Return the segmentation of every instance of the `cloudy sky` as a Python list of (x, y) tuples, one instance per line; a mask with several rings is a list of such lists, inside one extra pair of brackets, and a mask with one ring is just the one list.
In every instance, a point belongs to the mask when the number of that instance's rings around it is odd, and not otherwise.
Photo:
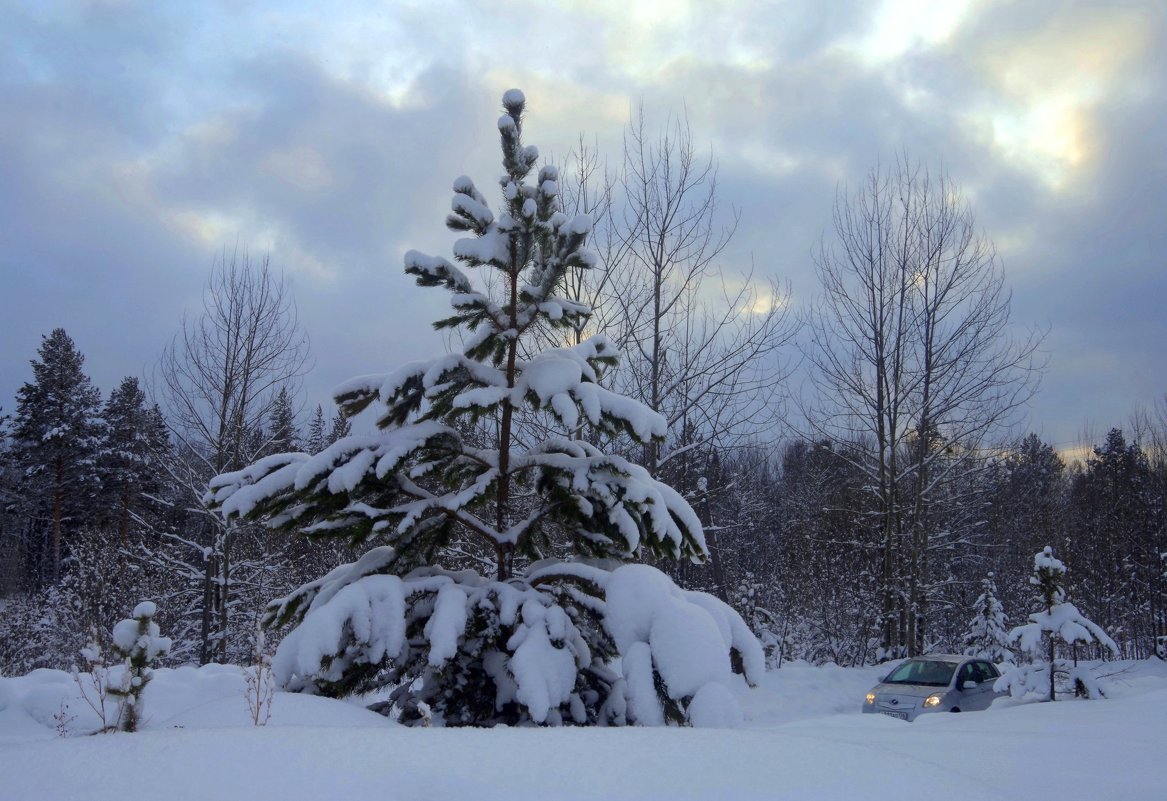
[(741, 210), (741, 224), (723, 265), (730, 274), (753, 261), (760, 273), (789, 281), (796, 306), (817, 294), (809, 255), (828, 223), (836, 189), (900, 153), (948, 172), (965, 189), (1007, 272), (1019, 328), (1048, 325), (1049, 371), (1030, 409), (1030, 427), (1061, 446), (1124, 423), (1136, 405), (1151, 406), (1167, 391), (1167, 3), (962, 0), (801, 0), (743, 3), (691, 0), (332, 2), (11, 0), (0, 7), (0, 404), (10, 411), (43, 334), (64, 326), (87, 357), (86, 370), (106, 393), (122, 376), (146, 374), (185, 313), (198, 313), (202, 286), (216, 256), (238, 249), (269, 256), (291, 283), (318, 364), (304, 384), (311, 404), (328, 399), (328, 389), (351, 375), (381, 370), (438, 349), (427, 322), (442, 312), (445, 294), (418, 289), (401, 273), (401, 255), (409, 248), (446, 254), (453, 237), (442, 226), (452, 179), (465, 172), (487, 187), (498, 173), (495, 125), (502, 91), (517, 85), (528, 97), (527, 139), (547, 154), (563, 153), (583, 133), (614, 156), (631, 108), (643, 102), (651, 120), (686, 111), (698, 144), (711, 146), (719, 164), (721, 199)]

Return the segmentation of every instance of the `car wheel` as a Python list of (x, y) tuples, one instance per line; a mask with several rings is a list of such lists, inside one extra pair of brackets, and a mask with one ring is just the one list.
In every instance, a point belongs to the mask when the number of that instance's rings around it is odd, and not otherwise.
[(959, 713), (961, 710), (960, 711), (959, 707), (955, 707), (950, 710), (950, 711), (954, 713)]

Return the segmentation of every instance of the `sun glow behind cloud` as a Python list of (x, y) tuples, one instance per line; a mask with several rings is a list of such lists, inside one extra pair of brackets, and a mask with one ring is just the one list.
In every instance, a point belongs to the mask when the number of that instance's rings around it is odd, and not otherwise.
[[(1093, 161), (1100, 146), (1096, 114), (1104, 102), (1137, 89), (1137, 66), (1146, 53), (1156, 15), (1136, 5), (1067, 10), (1052, 8), (1046, 15), (1025, 14), (1026, 6), (971, 0), (938, 3), (927, 0), (885, 0), (861, 35), (841, 40), (835, 48), (895, 86), (906, 107), (922, 113), (929, 108), (955, 110), (972, 130), (981, 130), (987, 144), (1008, 161), (1035, 175), (1048, 189), (1060, 190)], [(951, 67), (962, 79), (954, 86), (945, 82)]]
[(864, 62), (874, 66), (891, 62), (918, 47), (934, 47), (948, 40), (961, 24), (973, 5), (973, 0), (886, 0), (875, 14), (872, 24), (860, 38), (843, 43), (843, 49), (855, 53)]
[(1051, 189), (1063, 187), (1077, 169), (1090, 165), (1100, 144), (1095, 129), (1095, 116), (1101, 103), (1131, 88), (1130, 73), (1145, 51), (1150, 37), (1139, 14), (1111, 12), (1075, 16), (1072, 24), (1055, 25), (1014, 38), (993, 48), (986, 48), (977, 59), (994, 92), (992, 101), (974, 110), (971, 116), (989, 120), (994, 144), (1006, 157), (1038, 173)]

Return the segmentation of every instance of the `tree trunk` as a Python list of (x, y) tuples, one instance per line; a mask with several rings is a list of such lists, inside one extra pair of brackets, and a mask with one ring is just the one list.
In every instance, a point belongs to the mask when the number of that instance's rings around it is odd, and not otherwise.
[(710, 563), (717, 597), (725, 603), (729, 603), (723, 564), (719, 549), (717, 532), (712, 523), (708, 490), (702, 500), (700, 518), (705, 531), (710, 558)]
[(61, 552), (61, 540), (63, 493), (63, 459), (57, 458), (55, 466), (54, 520), (52, 542), (52, 567), (51, 574), (52, 584), (56, 585), (60, 578)]
[(1051, 702), (1056, 700), (1055, 695), (1055, 662), (1056, 648), (1054, 638), (1051, 634), (1049, 637), (1049, 666), (1050, 676), (1049, 699)]
[[(510, 473), (509, 454), (512, 436), (513, 410), (509, 396), (503, 403), (500, 423), (498, 464), (499, 474), (496, 498), (496, 532), (501, 535), (507, 528), (509, 505)], [(518, 281), (524, 260), (512, 242), (511, 265), (509, 280), (510, 303), (508, 312), (512, 329), (517, 329)], [(513, 564), (513, 544), (495, 542), (498, 581), (504, 581), (510, 578)], [(513, 389), (515, 384), (518, 336), (511, 338), (508, 347), (506, 369), (507, 387)]]
[(201, 643), (199, 661), (201, 665), (208, 664), (212, 658), (210, 641), (211, 631), (211, 620), (213, 605), (213, 579), (216, 569), (216, 560), (214, 555), (204, 556), (204, 566), (203, 601), (201, 611), (200, 636)]

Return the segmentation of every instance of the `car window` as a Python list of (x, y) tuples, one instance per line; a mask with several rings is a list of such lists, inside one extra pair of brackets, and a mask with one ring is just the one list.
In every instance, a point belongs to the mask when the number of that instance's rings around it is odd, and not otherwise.
[(893, 670), (886, 679), (886, 683), (915, 684), (937, 686), (944, 686), (948, 684), (956, 668), (956, 664), (931, 660), (909, 660)]
[(990, 663), (981, 661), (977, 663), (978, 672), (979, 676), (978, 681), (993, 681), (1001, 675), (995, 666)]

